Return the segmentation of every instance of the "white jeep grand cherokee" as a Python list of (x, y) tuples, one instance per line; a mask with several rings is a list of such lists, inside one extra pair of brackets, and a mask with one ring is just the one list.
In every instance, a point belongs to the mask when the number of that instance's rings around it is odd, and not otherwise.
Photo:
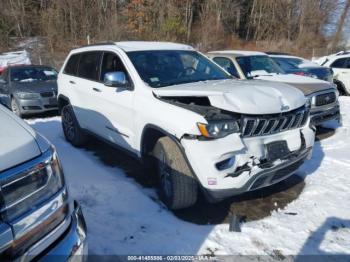
[(154, 160), (159, 178), (159, 192), (161, 198), (171, 210), (192, 206), (196, 202), (199, 188), (201, 188), (209, 200), (216, 201), (226, 197), (267, 186), (278, 182), (293, 174), (310, 154), (314, 141), (314, 131), (309, 124), (309, 107), (302, 92), (286, 84), (263, 81), (234, 80), (222, 69), (203, 55), (186, 45), (171, 43), (147, 42), (118, 42), (88, 46), (72, 50), (58, 75), (59, 99), (59, 106), (61, 110), (63, 130), (67, 140), (77, 147), (86, 142), (87, 134), (92, 134), (112, 144), (122, 148), (143, 161)]

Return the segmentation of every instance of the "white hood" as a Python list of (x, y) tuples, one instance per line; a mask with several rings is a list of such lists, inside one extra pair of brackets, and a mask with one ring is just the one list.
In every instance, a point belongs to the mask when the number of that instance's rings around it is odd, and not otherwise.
[(20, 119), (18, 118), (11, 112), (0, 105), (0, 121), (1, 125), (0, 132), (0, 172), (7, 169), (36, 157), (41, 154), (40, 148), (35, 138), (35, 132)]
[(191, 96), (204, 97), (208, 97), (212, 106), (236, 113), (253, 114), (274, 114), (295, 109), (305, 104), (306, 99), (302, 92), (297, 89), (285, 84), (255, 80), (220, 80), (216, 81), (207, 81), (163, 87), (158, 89), (153, 89), (153, 92), (160, 97), (186, 97)]

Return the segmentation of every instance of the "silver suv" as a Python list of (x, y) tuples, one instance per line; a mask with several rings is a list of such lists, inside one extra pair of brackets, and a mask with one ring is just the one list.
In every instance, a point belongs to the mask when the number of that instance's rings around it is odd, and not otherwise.
[[(58, 255), (65, 260), (76, 254), (85, 254), (87, 250), (85, 222), (79, 205), (71, 200), (65, 181), (63, 172), (55, 149), (47, 140), (33, 130), (25, 123), (4, 107), (0, 105), (0, 121), (1, 125), (0, 134), (0, 208), (1, 215), (0, 226), (0, 260), (3, 261), (20, 259), (29, 260), (49, 255)], [(80, 260), (86, 256), (78, 256)]]

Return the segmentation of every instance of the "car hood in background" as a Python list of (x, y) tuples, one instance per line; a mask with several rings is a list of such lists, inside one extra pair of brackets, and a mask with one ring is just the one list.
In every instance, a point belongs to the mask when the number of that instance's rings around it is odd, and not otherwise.
[(19, 92), (28, 92), (39, 93), (53, 91), (57, 91), (57, 81), (35, 81), (31, 82), (12, 82), (11, 85), (13, 90)]
[(306, 96), (316, 92), (323, 91), (330, 89), (335, 89), (333, 85), (330, 83), (326, 81), (321, 80), (310, 77), (301, 76), (293, 74), (273, 74), (269, 75), (260, 75), (256, 77), (254, 77), (254, 79), (258, 79), (284, 83), (291, 85), (297, 88), (303, 92)]
[(0, 172), (4, 170), (12, 167), (32, 159), (40, 155), (41, 151), (39, 146), (36, 140), (36, 134), (29, 126), (7, 109), (0, 105), (0, 121), (1, 125), (0, 132)]
[(155, 95), (161, 97), (208, 97), (209, 100), (212, 106), (233, 112), (247, 114), (274, 114), (292, 110), (300, 107), (305, 104), (305, 96), (297, 89), (285, 84), (256, 80), (218, 80), (214, 81), (205, 81), (152, 89)]

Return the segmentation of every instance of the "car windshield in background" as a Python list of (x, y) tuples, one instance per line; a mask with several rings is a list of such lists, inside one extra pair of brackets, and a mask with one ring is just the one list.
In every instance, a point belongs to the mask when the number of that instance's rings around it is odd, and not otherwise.
[(268, 56), (259, 55), (257, 56), (247, 56), (237, 57), (236, 60), (238, 63), (245, 76), (249, 78), (250, 77), (255, 77), (260, 75), (277, 74), (284, 74), (285, 72)]
[(11, 71), (11, 81), (18, 82), (26, 82), (41, 81), (45, 81), (56, 80), (57, 78), (57, 71), (52, 68), (46, 67), (19, 67), (17, 68), (12, 68)]
[(193, 51), (158, 50), (156, 51), (135, 51), (127, 53), (129, 57), (142, 79), (151, 87), (160, 87), (201, 81), (214, 80), (231, 79), (232, 77), (226, 73), (218, 66), (197, 52)]
[(303, 60), (296, 58), (292, 58), (276, 57), (272, 57), (272, 58), (283, 70), (287, 71), (297, 69), (299, 68), (299, 65), (303, 63)]
[(314, 75), (318, 78), (322, 80), (328, 81), (332, 82), (333, 76), (332, 70), (330, 68), (316, 67), (311, 67), (309, 68), (305, 68), (305, 69), (309, 74)]

